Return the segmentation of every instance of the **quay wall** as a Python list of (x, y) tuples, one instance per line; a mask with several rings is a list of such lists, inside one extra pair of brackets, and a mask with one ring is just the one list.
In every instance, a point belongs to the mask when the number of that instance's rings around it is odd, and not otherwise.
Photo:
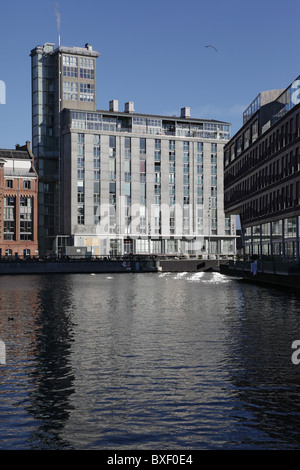
[(179, 260), (159, 260), (157, 263), (161, 271), (166, 272), (192, 272), (211, 271), (212, 269), (217, 267), (224, 263), (227, 263), (227, 261), (214, 259), (210, 260), (206, 260), (197, 259), (199, 260), (185, 259)]
[(140, 272), (156, 272), (157, 270), (155, 262), (138, 261), (108, 260), (96, 260), (54, 261), (49, 260), (45, 261), (22, 261), (0, 262), (0, 275), (17, 274), (34, 274), (83, 273), (117, 273)]
[(0, 262), (0, 275), (17, 274), (30, 274), (85, 273), (123, 273), (146, 272), (191, 272), (210, 271), (226, 261), (185, 259), (178, 260), (156, 259), (134, 259), (126, 260), (122, 259), (90, 260), (84, 259), (82, 260), (14, 260)]
[(269, 261), (240, 261), (236, 262), (230, 261), (220, 267), (220, 273), (226, 275), (236, 277), (245, 281), (259, 284), (272, 286), (292, 288), (300, 291), (300, 266), (294, 263)]

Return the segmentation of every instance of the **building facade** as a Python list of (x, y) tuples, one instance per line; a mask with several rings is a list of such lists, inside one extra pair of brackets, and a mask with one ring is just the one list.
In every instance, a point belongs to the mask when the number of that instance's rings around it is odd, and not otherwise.
[(282, 90), (274, 90), (260, 93), (244, 113), (244, 125), (224, 147), (224, 207), (227, 215), (239, 214), (242, 228), (244, 254), (246, 258), (277, 259), (281, 261), (299, 261), (299, 228), (300, 206), (300, 103), (299, 97), (300, 83), (299, 76), (290, 86)]
[(45, 255), (48, 251), (52, 251), (56, 235), (60, 233), (61, 219), (60, 183), (61, 179), (60, 169), (61, 165), (60, 158), (61, 112), (64, 108), (69, 108), (87, 111), (96, 110), (96, 58), (100, 55), (87, 43), (84, 48), (56, 46), (51, 43), (47, 43), (42, 46), (38, 46), (31, 51), (32, 89), (32, 150), (35, 157), (35, 164), (39, 177), (39, 212), (38, 216), (39, 228), (39, 243), (41, 254)]
[[(41, 244), (47, 239), (43, 249), (54, 249), (59, 253), (69, 252), (92, 255), (157, 254), (202, 256), (231, 255), (235, 253), (235, 217), (225, 217), (223, 203), (223, 148), (230, 136), (230, 125), (224, 122), (191, 118), (189, 108), (182, 108), (180, 116), (163, 116), (135, 113), (133, 102), (126, 102), (123, 111), (119, 111), (118, 100), (111, 100), (108, 110), (96, 110), (96, 60), (99, 54), (88, 45), (84, 48), (66, 48), (47, 44), (32, 51), (33, 101), (33, 140), (40, 180), (40, 227)], [(52, 104), (42, 107), (41, 102)]]
[(39, 255), (38, 248), (38, 227), (37, 220), (38, 198), (38, 179), (37, 174), (34, 168), (34, 159), (31, 151), (29, 141), (24, 147), (17, 146), (15, 150), (5, 149), (0, 149), (0, 256), (10, 257), (17, 256), (21, 258)]
[(182, 108), (180, 117), (158, 116), (134, 113), (134, 102), (125, 103), (124, 112), (118, 111), (118, 102), (112, 99), (109, 111), (81, 112), (74, 110), (64, 110), (62, 122), (62, 135), (63, 187), (64, 233), (72, 235), (72, 245), (86, 248), (92, 255), (126, 254), (130, 253), (209, 256), (233, 254), (235, 249), (235, 218), (225, 218), (223, 207), (223, 146), (229, 136), (229, 124), (220, 122), (192, 119), (187, 108)]

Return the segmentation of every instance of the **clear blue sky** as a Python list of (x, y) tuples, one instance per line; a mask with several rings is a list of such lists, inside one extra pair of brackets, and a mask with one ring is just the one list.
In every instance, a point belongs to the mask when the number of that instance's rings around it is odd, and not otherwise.
[[(49, 42), (58, 43), (58, 33), (56, 7), (60, 15), (61, 45), (82, 47), (88, 42), (101, 53), (97, 68), (97, 109), (107, 109), (110, 99), (118, 99), (121, 111), (126, 101), (135, 101), (135, 112), (155, 114), (178, 115), (182, 106), (190, 106), (192, 117), (224, 120), (232, 123), (232, 135), (238, 130), (242, 123), (242, 112), (260, 91), (276, 88), (286, 88), (300, 73), (300, 31), (299, 27), (300, 5), (299, 0), (254, 0), (250, 1), (238, 0), (150, 0), (81, 1), (77, 0), (14, 0), (0, 3), (0, 30), (1, 46), (0, 79), (6, 83), (6, 105), (0, 104), (0, 148), (13, 148), (16, 143), (22, 144), (31, 139), (31, 87), (30, 52), (35, 46)], [(219, 51), (206, 47), (212, 43)]]

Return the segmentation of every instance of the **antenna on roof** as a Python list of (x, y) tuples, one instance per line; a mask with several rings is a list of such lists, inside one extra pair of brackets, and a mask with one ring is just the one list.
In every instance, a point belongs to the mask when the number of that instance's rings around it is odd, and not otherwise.
[(58, 35), (58, 45), (60, 48), (60, 32), (61, 20), (61, 16), (58, 10), (60, 5), (57, 3), (56, 2), (55, 8), (55, 12), (57, 25)]

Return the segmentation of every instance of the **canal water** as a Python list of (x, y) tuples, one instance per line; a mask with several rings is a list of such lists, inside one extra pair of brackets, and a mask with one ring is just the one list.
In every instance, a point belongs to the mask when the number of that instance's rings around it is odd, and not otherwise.
[(300, 338), (300, 298), (296, 293), (246, 283), (214, 273), (130, 274), (5, 276), (0, 278), (0, 340), (5, 346), (5, 361), (0, 366), (0, 449), (84, 450), (119, 449), (191, 449), (197, 450), (240, 449), (300, 449), (300, 366), (292, 362), (292, 343)]

